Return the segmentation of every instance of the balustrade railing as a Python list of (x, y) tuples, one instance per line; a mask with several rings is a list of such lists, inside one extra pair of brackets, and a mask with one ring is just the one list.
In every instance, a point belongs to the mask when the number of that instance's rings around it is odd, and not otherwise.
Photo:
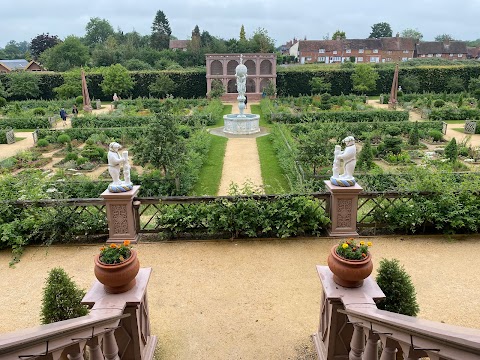
[(0, 360), (13, 360), (44, 359), (49, 360), (60, 359), (81, 360), (85, 359), (94, 360), (152, 360), (157, 340), (156, 336), (150, 335), (150, 323), (146, 289), (151, 272), (151, 268), (141, 268), (137, 276), (135, 287), (126, 293), (118, 294), (109, 294), (105, 292), (102, 285), (96, 281), (81, 303), (91, 307), (89, 315), (77, 318), (40, 326), (11, 333), (0, 335)]
[(319, 330), (313, 336), (318, 358), (322, 360), (336, 360), (340, 359), (359, 360), (378, 360), (380, 355), (380, 360), (395, 360), (401, 358), (405, 360), (429, 359), (434, 360), (480, 360), (480, 330), (444, 324), (380, 310), (376, 306), (376, 302), (385, 296), (372, 277), (366, 279), (363, 286), (358, 288), (344, 288), (334, 283), (331, 271), (325, 266), (317, 266), (317, 270), (321, 279), (323, 290)]

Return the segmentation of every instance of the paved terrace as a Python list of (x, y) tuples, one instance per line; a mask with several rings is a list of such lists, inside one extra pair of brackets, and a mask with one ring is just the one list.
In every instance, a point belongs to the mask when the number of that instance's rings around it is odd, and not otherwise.
[[(328, 251), (338, 240), (329, 238), (244, 241), (215, 241), (144, 243), (136, 245), (142, 267), (153, 267), (153, 272), (148, 288), (152, 333), (159, 337), (156, 357), (167, 360), (198, 359), (310, 359), (313, 351), (309, 336), (318, 328), (320, 305), (320, 284), (315, 268), (317, 264), (326, 265)], [(398, 258), (412, 277), (420, 306), (420, 318), (480, 329), (480, 287), (477, 283), (480, 265), (475, 255), (480, 253), (480, 236), (456, 237), (440, 237), (403, 237), (369, 238), (374, 244), (372, 251), (376, 267), (381, 258)], [(93, 259), (100, 245), (69, 246), (29, 247), (15, 268), (8, 268), (10, 251), (0, 251), (0, 264), (3, 311), (0, 332), (7, 332), (39, 325), (42, 290), (48, 271), (54, 267), (62, 267), (83, 288), (88, 289), (94, 280)]]

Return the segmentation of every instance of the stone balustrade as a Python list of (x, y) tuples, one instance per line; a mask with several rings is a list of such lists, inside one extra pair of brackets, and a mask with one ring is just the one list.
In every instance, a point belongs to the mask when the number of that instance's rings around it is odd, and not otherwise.
[(6, 334), (0, 336), (0, 360), (39, 359), (56, 360), (60, 359), (81, 360), (85, 358), (92, 360), (152, 360), (157, 340), (156, 336), (151, 336), (146, 288), (151, 272), (151, 268), (142, 268), (137, 276), (137, 284), (130, 291), (120, 294), (107, 294), (97, 280), (81, 302), (91, 307), (90, 313), (85, 316)]
[(321, 279), (323, 290), (319, 330), (313, 336), (318, 358), (322, 360), (337, 360), (341, 359), (358, 360), (377, 360), (381, 351), (380, 360), (393, 360), (401, 358), (396, 355), (403, 355), (403, 360), (414, 360), (424, 358), (435, 360), (480, 360), (480, 330), (449, 325), (398, 314), (381, 310), (376, 307), (375, 302), (385, 297), (372, 277), (367, 278), (361, 288), (344, 288), (336, 284), (333, 280), (333, 275), (327, 266), (317, 266), (317, 270)]

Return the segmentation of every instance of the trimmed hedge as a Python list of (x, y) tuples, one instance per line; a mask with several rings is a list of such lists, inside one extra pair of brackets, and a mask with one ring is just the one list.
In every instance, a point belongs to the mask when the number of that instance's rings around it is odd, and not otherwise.
[[(91, 128), (96, 127), (100, 128), (135, 127), (143, 127), (148, 125), (155, 119), (155, 115), (148, 116), (88, 116), (72, 118), (71, 122), (72, 124), (72, 128)], [(211, 125), (215, 124), (215, 120), (209, 115), (193, 115), (189, 116), (180, 116), (176, 117), (179, 121), (180, 124), (192, 126), (203, 124), (204, 125)], [(169, 117), (169, 115), (165, 115), (165, 117)]]
[[(352, 87), (351, 75), (354, 69), (318, 69), (299, 66), (278, 68), (277, 73), (277, 93), (283, 96), (297, 96), (311, 93), (311, 87), (309, 83), (313, 77), (321, 77), (332, 85), (330, 94), (335, 95), (348, 94), (352, 92)], [(419, 87), (418, 92), (434, 92), (439, 93), (445, 91), (447, 85), (453, 77), (457, 77), (463, 80), (466, 88), (470, 79), (480, 76), (480, 66), (428, 66), (405, 68), (400, 68), (399, 73), (399, 79), (406, 76), (411, 75), (417, 76), (419, 80)], [(390, 93), (394, 71), (394, 67), (390, 68), (376, 68), (379, 75), (376, 90), (367, 95), (386, 93)]]
[(397, 122), (408, 121), (409, 115), (407, 111), (367, 110), (369, 111), (321, 111), (314, 113), (288, 114), (289, 113), (277, 113), (263, 114), (268, 121), (273, 122), (289, 123), (291, 124), (307, 122)]
[(0, 118), (0, 127), (10, 127), (16, 129), (32, 129), (36, 128), (43, 129), (47, 129), (51, 127), (49, 122), (48, 117), (30, 117), (22, 118)]
[(429, 115), (429, 120), (480, 120), (480, 109), (467, 109), (449, 108), (447, 109), (432, 109)]
[(123, 143), (127, 143), (142, 137), (146, 127), (127, 127), (125, 128), (73, 128), (57, 130), (40, 129), (38, 133), (38, 139), (42, 139), (47, 137), (52, 137), (54, 141), (62, 134), (67, 134), (72, 140), (75, 139), (83, 142), (87, 140), (91, 135), (103, 133), (107, 136)]

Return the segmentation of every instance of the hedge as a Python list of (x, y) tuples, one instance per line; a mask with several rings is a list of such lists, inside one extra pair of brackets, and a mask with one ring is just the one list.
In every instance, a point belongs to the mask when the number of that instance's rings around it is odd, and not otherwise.
[(123, 143), (127, 143), (142, 137), (146, 127), (125, 127), (123, 128), (73, 128), (57, 130), (40, 129), (38, 133), (38, 139), (43, 139), (48, 136), (54, 141), (62, 134), (67, 134), (72, 140), (75, 139), (82, 142), (86, 141), (91, 135), (103, 133), (107, 136)]
[[(93, 127), (104, 128), (129, 127), (142, 127), (147, 125), (155, 119), (155, 115), (145, 116), (103, 116), (88, 116), (72, 118), (71, 122), (72, 124), (72, 128), (95, 128)], [(209, 115), (192, 115), (190, 116), (177, 116), (179, 123), (185, 125), (193, 126), (201, 124), (206, 125), (211, 125), (215, 124), (215, 120)]]
[(480, 120), (480, 109), (466, 109), (450, 108), (448, 109), (432, 109), (429, 115), (429, 120)]
[(0, 118), (0, 127), (10, 127), (16, 129), (33, 129), (38, 128), (45, 129), (50, 128), (50, 124), (48, 118), (49, 117), (27, 117), (23, 118), (20, 117), (16, 118)]
[[(283, 96), (297, 96), (311, 93), (311, 87), (309, 83), (313, 77), (322, 77), (332, 85), (330, 94), (335, 95), (348, 94), (352, 92), (352, 85), (351, 76), (354, 70), (352, 69), (327, 69), (310, 68), (299, 66), (278, 68), (277, 75), (277, 93)], [(418, 76), (419, 82), (419, 87), (418, 92), (432, 92), (439, 93), (445, 91), (446, 86), (453, 77), (458, 77), (464, 81), (465, 88), (467, 87), (469, 79), (480, 77), (480, 66), (430, 66), (399, 68), (399, 74), (400, 84), (403, 77), (410, 75)], [(386, 93), (390, 93), (394, 72), (394, 68), (376, 68), (379, 75), (377, 83), (377, 88), (367, 95)]]
[(321, 111), (314, 113), (302, 113), (298, 114), (278, 113), (263, 114), (268, 121), (273, 122), (290, 123), (290, 124), (306, 122), (397, 122), (408, 121), (409, 115), (407, 111), (367, 110), (369, 111)]

